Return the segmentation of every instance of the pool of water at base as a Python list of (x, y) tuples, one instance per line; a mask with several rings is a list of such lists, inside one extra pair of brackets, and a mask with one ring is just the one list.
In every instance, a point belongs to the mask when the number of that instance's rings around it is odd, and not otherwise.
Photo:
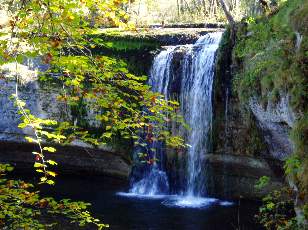
[(240, 209), (237, 201), (229, 202), (213, 199), (204, 199), (204, 205), (196, 206), (186, 205), (188, 201), (178, 196), (156, 196), (152, 197), (142, 196), (136, 196), (133, 194), (124, 193), (129, 189), (127, 183), (117, 179), (94, 176), (57, 176), (55, 186), (42, 186), (41, 190), (43, 195), (53, 196), (57, 199), (69, 198), (75, 200), (80, 200), (92, 203), (91, 211), (95, 214), (94, 215), (110, 225), (110, 230), (183, 230), (230, 230), (234, 229), (249, 230), (263, 229), (254, 222), (254, 216), (258, 208), (258, 204), (251, 201), (241, 200)]

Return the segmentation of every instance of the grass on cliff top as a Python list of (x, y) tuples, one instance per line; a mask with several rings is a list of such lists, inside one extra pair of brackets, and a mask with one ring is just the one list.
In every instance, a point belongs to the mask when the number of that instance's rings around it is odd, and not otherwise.
[(141, 36), (137, 33), (127, 31), (115, 28), (110, 28), (108, 29), (99, 29), (93, 32), (92, 34), (88, 35), (97, 46), (100, 47), (116, 51), (122, 51), (127, 52), (137, 50), (147, 50), (145, 49), (153, 50), (159, 47), (158, 42), (151, 38)]
[(156, 28), (138, 28), (135, 30), (127, 30), (116, 28), (96, 29), (93, 33), (93, 34), (98, 35), (103, 34), (116, 37), (123, 37), (130, 36), (142, 38), (152, 37), (159, 36), (166, 36), (166, 35), (170, 36), (175, 35), (190, 34), (194, 34), (204, 32), (210, 32), (217, 31), (217, 28), (164, 28), (158, 27)]
[(150, 50), (158, 48), (160, 46), (160, 42), (159, 38), (166, 36), (172, 37), (185, 35), (190, 36), (196, 36), (201, 33), (216, 31), (218, 29), (202, 28), (139, 28), (134, 31), (115, 28), (108, 28), (106, 29), (98, 29), (93, 32), (89, 37), (93, 38), (95, 42), (99, 45), (103, 47), (117, 51), (123, 51), (142, 50), (146, 49)]
[(99, 45), (108, 49), (114, 50), (117, 51), (127, 51), (140, 50), (151, 49), (155, 49), (159, 46), (155, 43), (143, 41), (139, 41), (123, 40), (109, 40), (107, 41), (101, 41), (99, 44)]

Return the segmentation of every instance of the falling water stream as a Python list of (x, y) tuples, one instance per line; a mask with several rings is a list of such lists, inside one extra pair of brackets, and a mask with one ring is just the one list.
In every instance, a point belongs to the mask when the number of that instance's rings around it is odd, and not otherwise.
[(203, 167), (204, 164), (203, 157), (210, 149), (210, 140), (212, 125), (212, 88), (214, 73), (214, 68), (215, 54), (219, 44), (221, 33), (211, 33), (200, 38), (194, 45), (190, 46), (186, 55), (183, 69), (180, 100), (182, 107), (182, 112), (186, 121), (189, 125), (191, 129), (189, 131), (187, 141), (191, 147), (188, 148), (187, 159), (187, 185), (185, 195), (193, 197), (198, 197), (206, 194), (205, 187), (205, 182), (206, 172)]
[[(155, 141), (153, 143), (149, 144), (148, 149), (155, 149), (154, 155), (150, 158), (156, 158), (161, 160), (149, 165), (144, 165), (144, 170), (142, 179), (136, 181), (132, 177), (132, 185), (130, 191), (131, 194), (135, 194), (149, 196), (159, 196), (163, 194), (167, 194), (169, 191), (169, 187), (168, 178), (164, 168), (163, 161), (162, 162), (164, 152), (162, 147), (162, 143)], [(171, 65), (173, 57), (173, 52), (176, 47), (172, 47), (168, 49), (161, 52), (155, 57), (153, 65), (151, 69), (149, 84), (152, 86), (152, 91), (159, 92), (164, 95), (167, 100), (169, 95), (168, 89), (171, 73)], [(135, 147), (135, 155), (142, 151), (142, 148), (138, 147)]]
[[(172, 99), (174, 84), (178, 87), (177, 92), (181, 107), (180, 112), (191, 129), (185, 131), (182, 127), (180, 131), (184, 136), (189, 147), (186, 154), (185, 181), (181, 189), (181, 193), (176, 195), (164, 202), (167, 205), (172, 205), (193, 207), (197, 207), (217, 201), (216, 199), (204, 198), (207, 194), (206, 187), (208, 177), (205, 167), (204, 156), (210, 151), (211, 143), (212, 117), (212, 89), (214, 74), (215, 55), (218, 48), (222, 33), (220, 31), (201, 36), (195, 44), (168, 47), (167, 49), (159, 53), (155, 58), (151, 69), (149, 83), (153, 91), (162, 93), (168, 99)], [(169, 195), (169, 185), (167, 175), (163, 166), (155, 163), (151, 167), (144, 171), (141, 179), (137, 180), (133, 180), (129, 194), (152, 197), (164, 195)], [(180, 70), (176, 72), (173, 71), (173, 64), (177, 52), (181, 52)]]

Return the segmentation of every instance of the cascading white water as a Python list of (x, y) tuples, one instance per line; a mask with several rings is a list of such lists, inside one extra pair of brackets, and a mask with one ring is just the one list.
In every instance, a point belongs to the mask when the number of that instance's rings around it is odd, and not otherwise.
[(164, 95), (167, 100), (169, 97), (169, 93), (168, 88), (171, 82), (171, 68), (173, 56), (173, 53), (177, 46), (173, 46), (168, 48), (168, 49), (161, 52), (155, 57), (152, 67), (150, 71), (150, 75), (149, 84), (152, 88), (151, 88), (153, 92), (158, 92)]
[[(130, 189), (130, 193), (140, 195), (153, 196), (165, 194), (169, 193), (169, 187), (168, 178), (166, 173), (164, 169), (164, 166), (161, 161), (155, 161), (151, 164), (143, 163), (143, 174), (141, 179), (137, 181), (133, 181), (132, 186)], [(151, 144), (149, 144), (148, 149), (154, 149), (157, 151), (147, 152), (149, 155), (147, 160), (154, 159), (161, 159), (163, 154), (162, 149), (162, 145), (159, 141), (155, 141)], [(136, 147), (135, 151), (137, 154), (143, 151), (142, 148)]]
[[(150, 165), (146, 165), (145, 168), (142, 179), (133, 183), (130, 192), (134, 194), (152, 196), (169, 193), (169, 187), (168, 178), (161, 160)], [(153, 65), (151, 69), (149, 83), (152, 87), (152, 91), (158, 92), (164, 95), (167, 100), (168, 96), (168, 88), (170, 81), (170, 73), (171, 63), (173, 55), (173, 51), (175, 47), (171, 47), (166, 50), (161, 52), (155, 57)], [(161, 159), (162, 151), (161, 143), (154, 141), (149, 147), (148, 149), (156, 149), (152, 154), (148, 152), (148, 154), (151, 154), (150, 158), (155, 159)], [(138, 154), (140, 150), (137, 146), (134, 151)]]
[(186, 121), (190, 127), (187, 137), (187, 143), (191, 146), (188, 150), (187, 163), (187, 183), (184, 195), (189, 196), (199, 196), (206, 194), (205, 187), (205, 174), (203, 156), (210, 150), (210, 138), (212, 126), (212, 88), (214, 73), (214, 68), (215, 54), (219, 44), (222, 33), (217, 32), (208, 34), (200, 38), (194, 45), (190, 46), (188, 52), (186, 53), (182, 76), (180, 101), (182, 108), (182, 112)]
[[(212, 201), (202, 199), (201, 196), (206, 194), (205, 188), (206, 178), (206, 170), (204, 170), (204, 155), (210, 150), (210, 141), (212, 121), (212, 88), (214, 73), (214, 68), (215, 54), (219, 44), (222, 32), (214, 32), (201, 37), (195, 44), (182, 46), (176, 46), (170, 47), (156, 56), (151, 69), (149, 83), (152, 87), (153, 91), (162, 93), (168, 99), (172, 99), (171, 94), (171, 88), (174, 89), (173, 84), (181, 85), (177, 90), (181, 106), (181, 112), (191, 129), (184, 131), (180, 129), (186, 138), (186, 141), (190, 146), (187, 152), (186, 177), (186, 183), (182, 189), (184, 197), (179, 201), (180, 205), (189, 205), (193, 206), (199, 202), (203, 202), (207, 204)], [(169, 188), (168, 178), (163, 166), (155, 162), (143, 175), (142, 179), (133, 183), (130, 192), (135, 194), (146, 195), (158, 195), (168, 192)], [(175, 73), (172, 71), (175, 52), (182, 51), (180, 71)], [(155, 149), (159, 148), (156, 143)], [(153, 156), (158, 158), (161, 156)]]

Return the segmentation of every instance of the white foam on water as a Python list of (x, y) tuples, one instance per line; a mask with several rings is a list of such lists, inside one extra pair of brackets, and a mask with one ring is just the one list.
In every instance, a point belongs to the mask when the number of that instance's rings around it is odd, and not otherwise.
[(168, 207), (179, 208), (203, 209), (213, 206), (230, 206), (234, 205), (234, 203), (229, 201), (222, 201), (218, 199), (214, 198), (206, 197), (182, 196), (178, 195), (154, 195), (142, 194), (127, 192), (119, 192), (115, 194), (119, 196), (135, 199), (150, 200), (163, 200), (161, 204)]
[(234, 205), (234, 203), (229, 201), (221, 201), (219, 204), (219, 205), (224, 206), (230, 206)]
[(116, 195), (130, 198), (143, 199), (162, 199), (168, 196), (166, 195), (156, 195), (142, 194), (126, 192), (120, 192), (116, 193)]
[(217, 203), (218, 201), (217, 199), (213, 198), (198, 197), (188, 196), (174, 196), (169, 199), (162, 202), (163, 205), (170, 207), (189, 208), (197, 208), (199, 209), (206, 208)]

